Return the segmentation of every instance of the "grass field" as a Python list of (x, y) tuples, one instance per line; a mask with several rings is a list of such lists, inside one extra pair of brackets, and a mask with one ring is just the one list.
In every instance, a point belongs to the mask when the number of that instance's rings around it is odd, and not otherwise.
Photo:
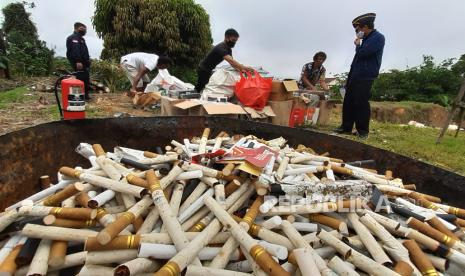
[[(435, 142), (440, 130), (432, 128), (416, 128), (412, 126), (404, 126), (395, 124), (372, 121), (370, 128), (371, 132), (368, 140), (361, 140), (361, 142), (381, 148), (424, 161), (437, 166), (465, 175), (465, 131), (460, 132), (458, 138), (453, 137), (454, 132), (448, 132), (440, 145), (436, 145)], [(32, 93), (25, 88), (19, 88), (5, 92), (0, 92), (0, 126), (5, 120), (9, 120), (10, 124), (18, 124), (22, 121), (30, 121), (28, 123), (12, 129), (10, 131), (48, 121), (59, 120), (59, 113), (52, 93)], [(112, 114), (107, 114), (96, 105), (89, 107), (86, 113), (88, 118), (99, 118), (112, 116)], [(340, 119), (340, 115), (336, 112), (332, 114), (331, 125), (317, 128), (318, 131), (329, 132), (339, 124)], [(417, 108), (428, 104), (412, 102), (404, 102), (400, 103), (380, 103), (384, 105), (394, 104), (410, 108)], [(47, 97), (48, 105), (37, 108), (39, 96), (45, 96)], [(344, 136), (349, 139), (358, 139), (353, 136)]]
[[(381, 148), (435, 165), (460, 174), (465, 176), (465, 132), (461, 131), (456, 139), (454, 136), (456, 131), (448, 131), (440, 144), (436, 145), (436, 141), (441, 129), (428, 127), (424, 128), (419, 128), (412, 126), (378, 122), (372, 120), (370, 124), (370, 134), (367, 140), (360, 140), (354, 136), (344, 135), (345, 138), (356, 140), (376, 147)], [(333, 114), (330, 125), (325, 127), (315, 128), (320, 131), (330, 132), (339, 125), (340, 119), (340, 114)], [(420, 104), (413, 102), (408, 102), (411, 104)], [(408, 105), (408, 103), (403, 104)]]

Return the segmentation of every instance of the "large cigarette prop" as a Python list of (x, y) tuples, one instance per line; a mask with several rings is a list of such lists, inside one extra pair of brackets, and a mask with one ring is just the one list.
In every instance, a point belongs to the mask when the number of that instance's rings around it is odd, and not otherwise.
[[(206, 128), (200, 138), (175, 140), (155, 154), (147, 151), (118, 147), (106, 153), (100, 144), (81, 144), (78, 152), (90, 161), (91, 168), (63, 167), (59, 170), (58, 183), (50, 183), (50, 176), (41, 178), (43, 190), (7, 208), (0, 215), (0, 243), (0, 275), (54, 275), (74, 266), (81, 275), (186, 275), (264, 275), (356, 275), (358, 270), (371, 275), (438, 275), (438, 271), (450, 275), (462, 275), (465, 270), (465, 246), (463, 242), (465, 222), (465, 210), (445, 204), (440, 198), (417, 191), (414, 184), (405, 185), (392, 171), (380, 172), (363, 168), (364, 162), (347, 163), (326, 153), (322, 155), (307, 147), (290, 148), (283, 138), (266, 141), (253, 136), (229, 135), (223, 132), (213, 137), (214, 130)], [(266, 152), (245, 161), (235, 156), (245, 149), (251, 150), (266, 147)], [(269, 160), (263, 167), (246, 167), (253, 158)], [(74, 252), (76, 246), (84, 246), (83, 251), (66, 255), (67, 251)], [(392, 208), (379, 202), (389, 198)], [(421, 250), (428, 250), (428, 256)]]

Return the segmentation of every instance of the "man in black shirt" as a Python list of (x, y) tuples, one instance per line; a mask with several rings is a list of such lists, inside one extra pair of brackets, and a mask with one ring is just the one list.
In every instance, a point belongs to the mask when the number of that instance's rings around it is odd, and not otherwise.
[(73, 34), (68, 37), (66, 41), (67, 51), (67, 58), (71, 65), (74, 71), (80, 72), (76, 74), (76, 78), (84, 82), (85, 88), (85, 99), (88, 100), (90, 99), (89, 95), (90, 85), (90, 77), (89, 73), (90, 69), (90, 59), (88, 49), (85, 41), (83, 37), (86, 33), (86, 25), (78, 22), (74, 24), (74, 30)]
[(253, 69), (247, 66), (245, 66), (233, 59), (232, 54), (232, 49), (235, 45), (239, 38), (239, 35), (237, 31), (233, 29), (228, 29), (225, 33), (225, 37), (224, 41), (215, 46), (201, 62), (199, 65), (197, 72), (198, 74), (198, 79), (197, 84), (195, 87), (196, 91), (201, 92), (205, 87), (208, 83), (210, 78), (212, 74), (213, 69), (224, 60), (225, 60), (234, 68), (239, 71), (243, 71), (247, 70), (252, 71)]

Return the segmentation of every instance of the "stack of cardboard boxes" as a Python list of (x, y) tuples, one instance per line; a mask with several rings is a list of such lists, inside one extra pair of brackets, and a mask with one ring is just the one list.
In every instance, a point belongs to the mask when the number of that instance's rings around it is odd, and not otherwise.
[[(285, 126), (297, 126), (304, 123), (303, 117), (308, 123), (322, 125), (327, 125), (329, 122), (330, 115), (333, 104), (324, 98), (323, 94), (321, 94), (320, 101), (316, 107), (313, 106), (301, 96), (301, 92), (295, 80), (273, 80), (272, 89), (269, 100), (269, 106), (271, 106), (276, 115), (272, 120), (273, 125), (274, 124)], [(314, 93), (317, 95), (320, 93)], [(298, 117), (301, 119), (296, 119)]]

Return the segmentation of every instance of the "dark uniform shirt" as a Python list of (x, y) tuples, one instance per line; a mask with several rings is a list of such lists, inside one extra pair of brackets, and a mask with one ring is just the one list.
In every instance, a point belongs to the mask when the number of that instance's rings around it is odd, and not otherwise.
[(227, 43), (221, 42), (212, 49), (205, 58), (200, 64), (200, 68), (206, 71), (211, 71), (219, 64), (223, 61), (225, 56), (230, 55), (232, 56), (232, 49), (225, 44)]
[(374, 29), (368, 36), (364, 38), (362, 43), (360, 46), (356, 46), (356, 51), (351, 67), (348, 78), (348, 82), (354, 80), (373, 80), (378, 77), (382, 61), (383, 51), (385, 43), (385, 37), (381, 33)]
[(74, 67), (76, 63), (82, 63), (85, 67), (89, 67), (90, 65), (90, 59), (88, 49), (85, 40), (79, 33), (75, 32), (73, 34), (68, 37), (66, 42), (67, 50), (66, 56), (69, 61), (73, 66)]

